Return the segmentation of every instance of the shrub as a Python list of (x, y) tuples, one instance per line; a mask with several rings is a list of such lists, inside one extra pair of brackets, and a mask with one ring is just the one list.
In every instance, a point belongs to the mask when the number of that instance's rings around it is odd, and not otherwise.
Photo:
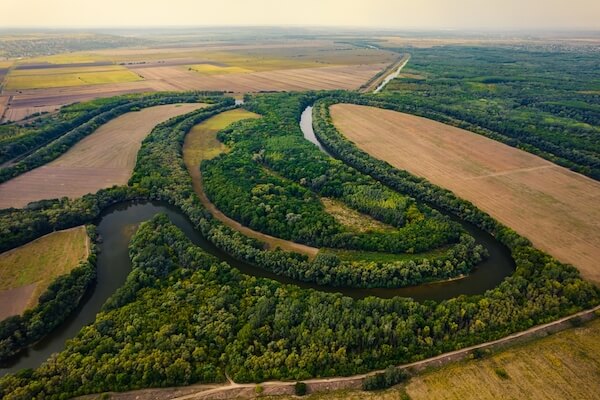
[(300, 396), (304, 396), (307, 392), (307, 387), (306, 383), (302, 382), (296, 382), (294, 389), (295, 395)]
[(378, 373), (367, 377), (363, 380), (362, 387), (363, 390), (368, 391), (383, 389), (388, 388), (402, 382), (406, 380), (409, 376), (408, 372), (402, 369), (397, 368), (393, 366), (389, 366), (384, 372)]
[(510, 378), (506, 370), (500, 367), (496, 367), (498, 368), (495, 368), (495, 373), (502, 379), (510, 379)]

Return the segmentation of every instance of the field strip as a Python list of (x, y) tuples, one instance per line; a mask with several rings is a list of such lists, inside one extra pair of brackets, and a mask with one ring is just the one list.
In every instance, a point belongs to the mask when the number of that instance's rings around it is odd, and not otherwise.
[(330, 108), (333, 121), (338, 130), (359, 148), (376, 158), (387, 162), (399, 169), (408, 171), (453, 192), (459, 197), (469, 201), (502, 223), (529, 239), (536, 246), (562, 261), (576, 266), (585, 278), (600, 284), (600, 202), (600, 183), (534, 155), (471, 132), (424, 118), (398, 112), (371, 107), (345, 104), (337, 104)]
[[(112, 392), (110, 398), (116, 400), (149, 399), (194, 400), (222, 399), (227, 398), (252, 398), (256, 397), (255, 389), (258, 384), (264, 388), (263, 396), (272, 395), (293, 394), (295, 381), (270, 381), (258, 383), (239, 384), (232, 381), (227, 376), (229, 383), (215, 387), (195, 385), (187, 387), (180, 387), (153, 389), (147, 389), (120, 393)], [(576, 313), (548, 323), (536, 326), (524, 331), (509, 335), (503, 338), (453, 351), (412, 363), (400, 365), (397, 367), (412, 372), (418, 372), (430, 367), (438, 367), (467, 358), (473, 351), (487, 349), (492, 350), (501, 349), (512, 344), (533, 338), (541, 337), (568, 329), (572, 327), (572, 321), (585, 322), (597, 318), (600, 306)], [(348, 389), (360, 389), (363, 380), (367, 377), (385, 371), (377, 370), (366, 373), (343, 377), (319, 378), (302, 380), (307, 386), (309, 393)], [(200, 391), (180, 395), (176, 392), (185, 391), (199, 386)], [(98, 394), (81, 396), (80, 399), (97, 399)]]
[(22, 207), (33, 201), (65, 197), (75, 198), (115, 185), (122, 185), (126, 184), (133, 170), (141, 143), (156, 125), (172, 117), (191, 112), (206, 105), (199, 103), (190, 104), (171, 104), (146, 108), (136, 112), (130, 112), (112, 120), (101, 126), (93, 133), (83, 139), (61, 156), (50, 163), (18, 176), (0, 185), (0, 208)]
[(224, 147), (216, 138), (217, 133), (232, 123), (242, 119), (255, 118), (260, 116), (240, 109), (235, 109), (217, 115), (197, 125), (186, 135), (183, 148), (183, 160), (191, 177), (194, 190), (204, 207), (217, 219), (227, 226), (247, 236), (263, 242), (272, 250), (278, 247), (284, 250), (304, 254), (312, 258), (317, 255), (319, 249), (268, 235), (254, 230), (229, 217), (219, 210), (208, 198), (203, 189), (200, 165), (203, 160), (212, 158), (225, 151)]

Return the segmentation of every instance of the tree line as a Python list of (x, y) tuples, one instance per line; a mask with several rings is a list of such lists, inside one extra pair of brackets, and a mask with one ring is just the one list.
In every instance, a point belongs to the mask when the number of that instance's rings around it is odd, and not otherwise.
[[(237, 382), (258, 382), (275, 379), (302, 381), (309, 378), (356, 374), (418, 360), (486, 341), (493, 340), (596, 304), (600, 301), (598, 289), (578, 277), (577, 271), (532, 248), (518, 250), (519, 270), (496, 288), (478, 296), (462, 296), (437, 303), (430, 301), (419, 303), (407, 298), (382, 299), (371, 297), (357, 301), (342, 295), (309, 290), (243, 274), (194, 246), (164, 215), (158, 215), (138, 229), (129, 247), (133, 269), (124, 286), (116, 292), (95, 321), (67, 343), (67, 348), (37, 368), (6, 376), (0, 380), (0, 393), (5, 399), (38, 398), (58, 399), (91, 393), (225, 381), (225, 372)], [(399, 370), (389, 369), (365, 381), (365, 389), (372, 390), (396, 383), (406, 378)]]

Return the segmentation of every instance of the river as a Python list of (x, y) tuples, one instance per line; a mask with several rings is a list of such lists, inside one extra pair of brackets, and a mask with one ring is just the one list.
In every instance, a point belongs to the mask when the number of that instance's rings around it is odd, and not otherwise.
[[(490, 256), (483, 262), (468, 276), (458, 280), (398, 289), (373, 288), (369, 289), (341, 288), (325, 287), (303, 282), (280, 276), (250, 264), (236, 260), (207, 241), (193, 226), (186, 216), (176, 208), (164, 203), (156, 202), (127, 202), (115, 205), (104, 210), (96, 222), (102, 241), (99, 245), (99, 253), (97, 261), (97, 280), (95, 286), (88, 292), (75, 312), (59, 327), (36, 344), (18, 355), (7, 365), (0, 368), (0, 376), (26, 368), (35, 368), (56, 352), (63, 350), (68, 339), (76, 336), (81, 328), (93, 322), (105, 301), (123, 284), (131, 269), (131, 262), (128, 255), (129, 242), (139, 223), (149, 220), (158, 213), (165, 213), (174, 224), (181, 229), (192, 242), (209, 253), (237, 268), (244, 274), (271, 279), (286, 284), (294, 284), (306, 289), (313, 289), (321, 291), (339, 293), (358, 299), (373, 296), (388, 298), (396, 296), (411, 297), (418, 301), (431, 300), (439, 301), (463, 294), (479, 294), (498, 285), (503, 279), (514, 271), (514, 262), (508, 249), (486, 232), (470, 224), (459, 221), (469, 233), (475, 237), (478, 242), (487, 248)], [(315, 136), (312, 126), (312, 107), (308, 107), (302, 115), (301, 127), (306, 138), (326, 152)]]

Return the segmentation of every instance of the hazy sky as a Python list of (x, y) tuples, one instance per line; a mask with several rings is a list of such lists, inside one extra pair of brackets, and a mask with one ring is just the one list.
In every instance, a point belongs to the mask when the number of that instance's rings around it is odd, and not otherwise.
[(0, 28), (19, 27), (71, 27), (213, 25), (308, 25), (349, 26), (438, 29), (454, 28), (475, 29), (600, 29), (600, 0), (268, 0), (0, 0)]

